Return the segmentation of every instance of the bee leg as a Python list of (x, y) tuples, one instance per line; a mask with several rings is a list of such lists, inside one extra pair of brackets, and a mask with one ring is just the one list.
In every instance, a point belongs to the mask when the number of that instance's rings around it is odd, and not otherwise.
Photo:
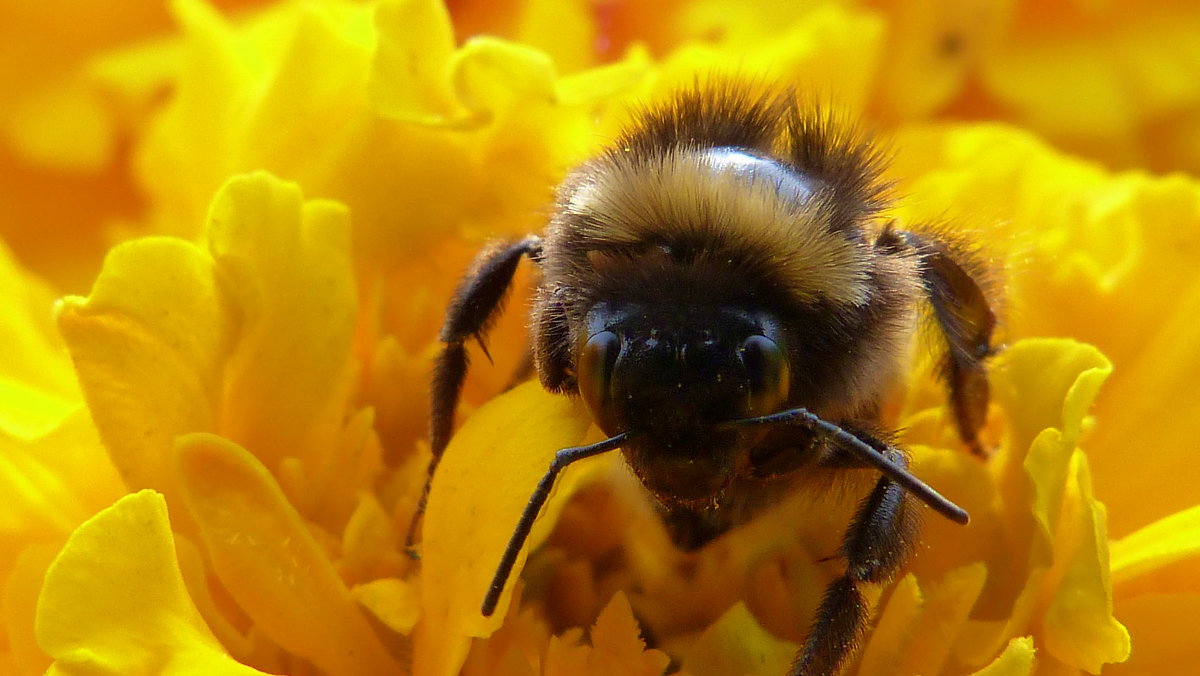
[(433, 476), (442, 454), (450, 439), (455, 412), (469, 363), (465, 343), (474, 337), (487, 354), (484, 336), (499, 313), (521, 258), (526, 255), (536, 262), (541, 257), (542, 239), (536, 236), (530, 236), (517, 242), (487, 249), (479, 255), (457, 289), (451, 302), (439, 338), (445, 345), (435, 362), (431, 391), (430, 443), (432, 454), (424, 487), (406, 537), (406, 547), (411, 552), (418, 524), (425, 509)]
[[(831, 676), (837, 673), (859, 642), (866, 628), (869, 610), (859, 588), (863, 583), (882, 584), (887, 583), (909, 557), (919, 524), (906, 492), (901, 486), (885, 476), (880, 478), (872, 491), (861, 503), (843, 538), (841, 553), (846, 560), (846, 572), (827, 587), (810, 632), (790, 672), (790, 676)], [(907, 467), (903, 452), (864, 435), (864, 441), (887, 455), (892, 462)]]
[(921, 261), (921, 277), (936, 321), (946, 341), (947, 351), (940, 374), (947, 386), (955, 424), (960, 437), (977, 456), (987, 455), (976, 435), (985, 423), (989, 396), (989, 387), (983, 360), (993, 353), (992, 336), (997, 320), (978, 278), (970, 273), (970, 258), (965, 252), (957, 251), (951, 242), (932, 239), (909, 232), (894, 232), (909, 248), (916, 252)]

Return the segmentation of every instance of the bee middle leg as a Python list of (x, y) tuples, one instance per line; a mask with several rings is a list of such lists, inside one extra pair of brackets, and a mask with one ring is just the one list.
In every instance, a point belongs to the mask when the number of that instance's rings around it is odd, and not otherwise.
[[(910, 497), (901, 486), (885, 476), (879, 479), (871, 493), (861, 502), (851, 523), (843, 536), (841, 555), (846, 559), (846, 571), (828, 585), (808, 636), (788, 676), (830, 676), (837, 673), (857, 646), (866, 628), (869, 610), (860, 590), (862, 584), (883, 584), (889, 581), (910, 555), (919, 525), (917, 515), (910, 505)], [(855, 434), (900, 466), (908, 465), (904, 454), (894, 447), (860, 433)]]

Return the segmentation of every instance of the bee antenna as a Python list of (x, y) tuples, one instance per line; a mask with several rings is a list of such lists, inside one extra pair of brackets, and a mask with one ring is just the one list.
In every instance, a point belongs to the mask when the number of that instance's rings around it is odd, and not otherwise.
[(539, 482), (522, 512), (498, 565), (481, 606), (481, 614), (488, 618), (494, 613), (504, 586), (511, 574), (518, 555), (526, 541), (534, 523), (550, 494), (558, 474), (569, 465), (577, 461), (609, 451), (619, 447), (628, 439), (630, 433), (622, 433), (591, 445), (565, 448), (557, 451), (549, 468)]
[(881, 451), (837, 425), (827, 421), (802, 407), (798, 407), (769, 415), (730, 421), (722, 425), (743, 427), (748, 426), (802, 424), (816, 428), (839, 442), (839, 446), (850, 452), (859, 460), (876, 469), (908, 491), (932, 509), (953, 522), (963, 525), (969, 524), (969, 514), (964, 510), (911, 473), (888, 455), (900, 456), (900, 451), (888, 445), (888, 451)]

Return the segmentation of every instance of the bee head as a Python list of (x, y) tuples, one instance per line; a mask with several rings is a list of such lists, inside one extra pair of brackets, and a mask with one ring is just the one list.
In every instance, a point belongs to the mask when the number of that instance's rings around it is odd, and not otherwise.
[(626, 458), (647, 487), (665, 502), (711, 502), (748, 461), (748, 451), (761, 433), (751, 428), (717, 427), (722, 422), (776, 412), (787, 400), (791, 372), (780, 333), (770, 316), (728, 308), (678, 308), (673, 312), (649, 311), (637, 306), (615, 307), (603, 303), (589, 314), (588, 335), (579, 352), (576, 366), (579, 391), (598, 425), (609, 435), (630, 431), (634, 435), (625, 448)]

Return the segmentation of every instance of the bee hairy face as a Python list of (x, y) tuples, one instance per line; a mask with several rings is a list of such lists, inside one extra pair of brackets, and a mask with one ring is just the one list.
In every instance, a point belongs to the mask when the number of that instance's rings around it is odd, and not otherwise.
[(627, 459), (648, 489), (663, 503), (717, 502), (734, 478), (749, 466), (749, 450), (762, 435), (762, 430), (720, 427), (722, 422), (766, 414), (780, 409), (787, 398), (791, 378), (776, 322), (769, 316), (751, 314), (736, 308), (688, 308), (683, 312), (659, 312), (660, 308), (601, 303), (589, 312), (587, 337), (577, 360), (578, 389), (598, 425), (609, 435), (641, 431), (623, 448)]
[(917, 500), (958, 523), (967, 523), (966, 513), (907, 471), (907, 456), (879, 416), (884, 396), (905, 365), (904, 355), (923, 309), (945, 350), (939, 372), (946, 384), (951, 419), (968, 450), (985, 455), (977, 432), (983, 427), (989, 395), (984, 360), (992, 353), (995, 318), (989, 277), (970, 246), (944, 226), (901, 228), (881, 215), (888, 205), (879, 146), (847, 124), (791, 95), (776, 95), (720, 81), (681, 91), (661, 105), (644, 109), (610, 147), (570, 173), (558, 191), (556, 207), (545, 234), (493, 247), (482, 253), (450, 303), (433, 381), (430, 478), (448, 441), (468, 362), (465, 342), (484, 339), (522, 257), (531, 258), (541, 272), (531, 317), (532, 362), (545, 389), (582, 399), (608, 440), (559, 451), (517, 524), (481, 606), (490, 615), (559, 472), (574, 461), (618, 448), (653, 499), (672, 540), (684, 550), (699, 547), (749, 519), (784, 491), (815, 485), (805, 478), (861, 467), (878, 471), (842, 541), (845, 571), (831, 582), (790, 676), (831, 676), (843, 665), (869, 620), (860, 585), (889, 581), (904, 563), (918, 535)]

